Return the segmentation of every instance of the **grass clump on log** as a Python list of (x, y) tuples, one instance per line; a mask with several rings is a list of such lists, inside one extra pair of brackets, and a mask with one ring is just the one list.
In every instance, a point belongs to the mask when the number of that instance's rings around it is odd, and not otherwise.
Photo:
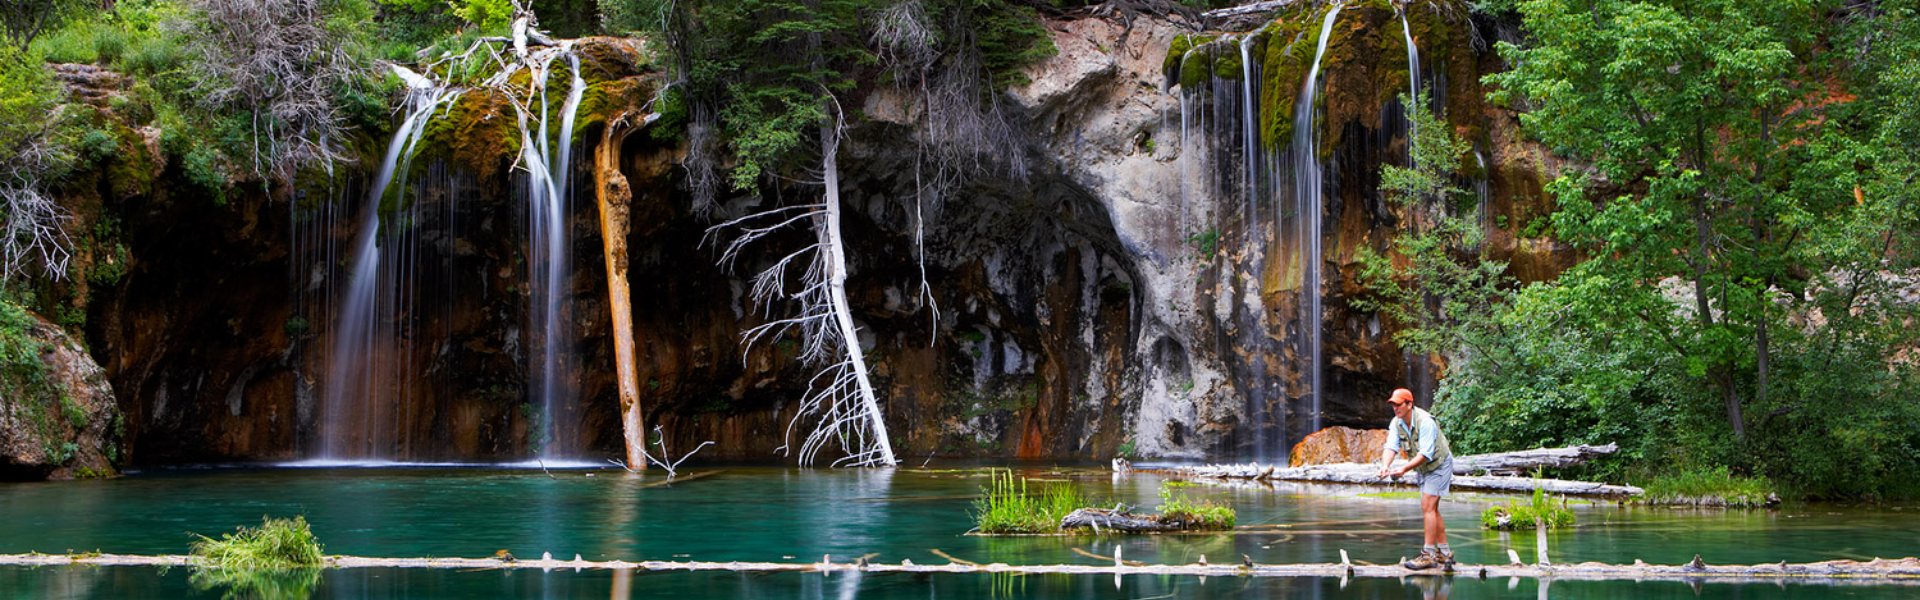
[(1733, 475), (1724, 465), (1712, 468), (1689, 470), (1657, 477), (1646, 485), (1642, 502), (1650, 504), (1760, 508), (1780, 502), (1771, 482), (1765, 477), (1749, 477)]
[(1195, 501), (1184, 494), (1174, 492), (1173, 481), (1161, 486), (1159, 493), (1161, 500), (1159, 519), (1163, 522), (1184, 524), (1183, 529), (1202, 530), (1230, 530), (1236, 525), (1237, 513), (1231, 506), (1223, 505), (1210, 500)]
[(990, 481), (982, 490), (985, 495), (974, 502), (978, 531), (985, 533), (1049, 533), (1059, 531), (1061, 518), (1085, 504), (1075, 487), (1065, 483), (1030, 485), (1025, 477), (1016, 478), (1010, 469), (992, 471)]
[(1572, 510), (1566, 506), (1564, 498), (1557, 502), (1546, 496), (1544, 489), (1536, 488), (1530, 501), (1524, 504), (1518, 501), (1509, 501), (1506, 505), (1489, 507), (1482, 514), (1482, 523), (1485, 528), (1504, 531), (1527, 530), (1542, 528), (1565, 528), (1574, 525), (1575, 516)]
[(264, 518), (261, 526), (257, 528), (239, 527), (236, 532), (224, 534), (218, 540), (202, 535), (191, 545), (191, 554), (198, 559), (200, 568), (234, 570), (258, 570), (316, 568), (323, 565), (322, 547), (317, 541), (304, 517), (297, 516), (291, 519), (278, 519)]
[(322, 549), (303, 516), (290, 519), (264, 518), (259, 528), (240, 527), (235, 532), (224, 534), (217, 540), (203, 535), (191, 545), (191, 553), (198, 561), (189, 577), (190, 584), (198, 590), (225, 589), (227, 598), (308, 599), (319, 584), (323, 557)]

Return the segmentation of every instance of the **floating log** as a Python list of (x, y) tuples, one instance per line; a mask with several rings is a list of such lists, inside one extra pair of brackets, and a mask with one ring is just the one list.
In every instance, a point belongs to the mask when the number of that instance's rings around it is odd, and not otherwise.
[[(1640, 495), (1644, 490), (1634, 486), (1567, 480), (1499, 475), (1524, 472), (1539, 468), (1571, 466), (1618, 451), (1616, 445), (1560, 447), (1454, 457), (1452, 488), (1508, 492), (1530, 492), (1538, 488), (1554, 494), (1603, 497), (1624, 497)], [(1173, 467), (1147, 470), (1177, 476), (1220, 479), (1281, 480), (1376, 485), (1412, 485), (1409, 479), (1389, 481), (1377, 477), (1378, 465), (1367, 463), (1338, 463), (1286, 468), (1255, 463)]]
[[(892, 564), (852, 561), (841, 563), (826, 561), (798, 563), (680, 561), (602, 561), (545, 559), (506, 561), (490, 558), (390, 558), (331, 556), (324, 559), (326, 568), (391, 568), (696, 571), (763, 572), (835, 572), (978, 573), (1122, 575), (1146, 574), (1212, 576), (1397, 578), (1412, 575), (1441, 575), (1439, 570), (1413, 571), (1394, 565), (1373, 565), (1354, 560), (1347, 563), (1138, 565), (1132, 561), (1094, 565), (1064, 564), (1041, 565), (971, 564), (920, 565), (908, 561)], [(1788, 581), (1825, 584), (1920, 585), (1920, 558), (1827, 561), (1808, 563), (1779, 563), (1747, 565), (1710, 565), (1696, 557), (1693, 562), (1679, 565), (1584, 563), (1561, 565), (1458, 565), (1454, 576), (1552, 578), (1558, 580), (1664, 580), (1739, 583)], [(197, 566), (198, 559), (184, 555), (89, 554), (66, 555), (24, 554), (0, 555), (0, 566)]]

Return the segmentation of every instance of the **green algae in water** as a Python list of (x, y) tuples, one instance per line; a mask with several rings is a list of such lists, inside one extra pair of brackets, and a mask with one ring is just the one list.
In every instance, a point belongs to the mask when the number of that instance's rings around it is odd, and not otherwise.
[(1362, 498), (1385, 499), (1418, 499), (1422, 494), (1417, 491), (1393, 491), (1391, 492), (1382, 492), (1357, 494), (1356, 497)]

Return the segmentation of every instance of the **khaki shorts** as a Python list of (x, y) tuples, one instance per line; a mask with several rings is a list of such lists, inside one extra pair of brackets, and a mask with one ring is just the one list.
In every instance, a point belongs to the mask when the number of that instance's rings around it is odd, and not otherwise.
[(1430, 473), (1413, 472), (1414, 481), (1419, 487), (1423, 495), (1429, 495), (1439, 497), (1446, 497), (1450, 491), (1450, 487), (1453, 477), (1453, 466), (1452, 459), (1448, 458), (1445, 462), (1441, 463)]

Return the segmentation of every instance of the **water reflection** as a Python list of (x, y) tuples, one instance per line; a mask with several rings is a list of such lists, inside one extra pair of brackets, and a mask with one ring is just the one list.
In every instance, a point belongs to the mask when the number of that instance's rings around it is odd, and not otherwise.
[(1688, 600), (1731, 600), (1745, 598), (1815, 598), (1908, 599), (1920, 594), (1920, 584), (1911, 581), (1863, 584), (1733, 584), (1674, 581), (1624, 581), (1482, 580), (1471, 577), (1358, 578), (1344, 581), (1337, 578), (1198, 577), (1154, 575), (1124, 575), (1118, 587), (1108, 575), (916, 574), (878, 573), (779, 573), (490, 570), (357, 569), (321, 571), (317, 582), (292, 581), (245, 589), (199, 586), (185, 569), (55, 567), (36, 569), (0, 567), (0, 587), (8, 598), (96, 598), (344, 597), (365, 598), (454, 597), (769, 598), (810, 598), (844, 600), (891, 600), (956, 598), (1122, 600), (1146, 598), (1210, 599), (1215, 598), (1388, 598), (1529, 600), (1559, 598), (1638, 598)]

